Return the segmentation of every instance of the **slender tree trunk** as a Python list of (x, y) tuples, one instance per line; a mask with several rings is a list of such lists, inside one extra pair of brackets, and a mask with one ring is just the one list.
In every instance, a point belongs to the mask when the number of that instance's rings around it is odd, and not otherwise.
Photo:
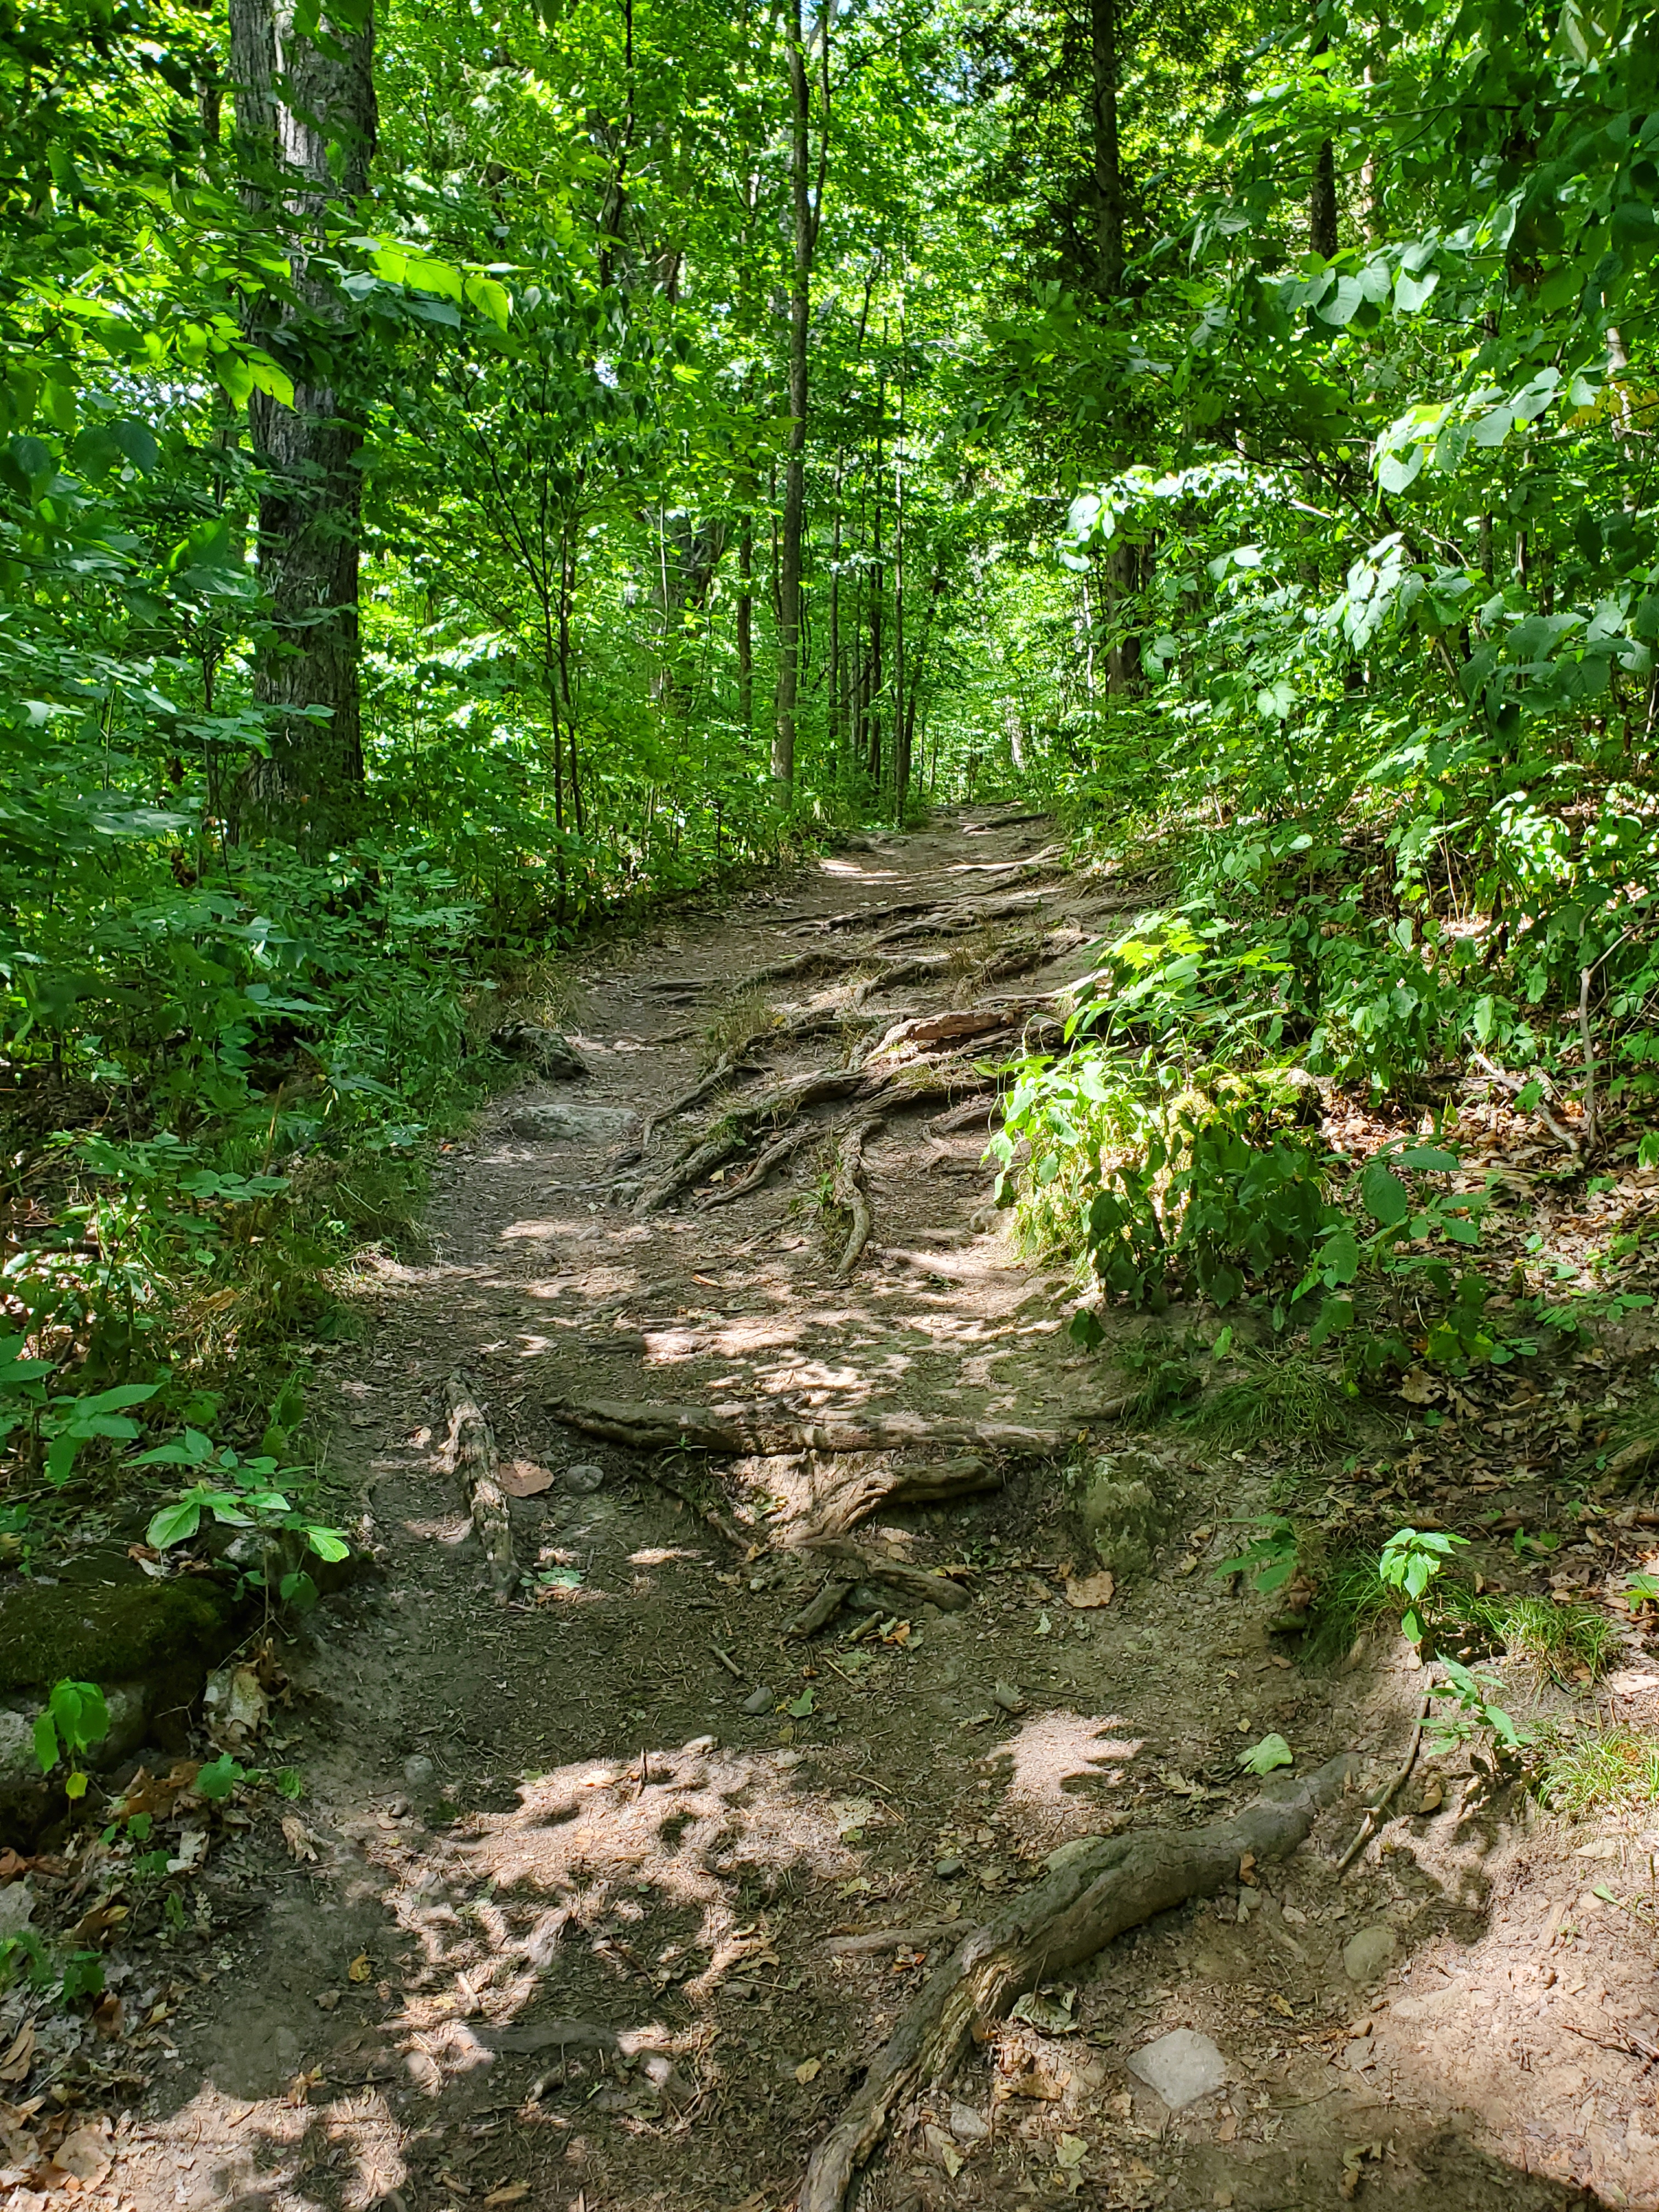
[(904, 565), (903, 446), (905, 418), (904, 333), (902, 318), (900, 344), (899, 413), (895, 449), (894, 662), (895, 665), (893, 734), (894, 779), (894, 826), (902, 828), (909, 776), (909, 728), (905, 713), (906, 675), (904, 611)]
[(790, 420), (786, 456), (784, 504), (779, 572), (779, 646), (772, 774), (778, 804), (786, 808), (793, 804), (800, 648), (802, 544), (805, 502), (805, 462), (809, 395), (807, 343), (815, 225), (810, 174), (811, 98), (799, 0), (788, 0), (787, 58), (791, 111), (790, 169), (793, 210), (793, 261), (788, 306), (787, 389)]
[(883, 427), (884, 414), (884, 377), (878, 380), (875, 456), (872, 556), (869, 592), (870, 630), (869, 661), (866, 678), (870, 705), (868, 770), (872, 787), (880, 791), (884, 762), (883, 730), (883, 623), (886, 581), (882, 545)]
[(295, 376), (292, 406), (256, 389), (249, 403), (251, 445), (265, 478), (258, 514), (258, 573), (271, 610), (271, 630), (255, 665), (254, 700), (268, 712), (269, 753), (246, 769), (234, 802), (239, 830), (272, 834), (314, 850), (348, 833), (363, 781), (358, 655), (361, 430), (346, 417), (331, 380), (319, 380), (318, 362), (342, 353), (344, 334), (337, 295), (308, 267), (328, 206), (363, 194), (376, 136), (372, 17), (357, 31), (328, 21), (316, 43), (297, 30), (295, 0), (230, 0), (231, 56), (244, 204), (266, 222), (289, 256), (295, 301), (273, 326), (255, 331)]
[(1124, 266), (1124, 223), (1118, 125), (1119, 52), (1118, 0), (1091, 0), (1091, 131), (1096, 213), (1097, 283), (1103, 297), (1113, 296), (1120, 289)]
[(753, 570), (753, 534), (752, 514), (746, 513), (743, 519), (738, 550), (739, 585), (736, 614), (736, 638), (738, 674), (739, 718), (745, 738), (753, 732), (752, 580)]
[(1310, 191), (1310, 240), (1312, 252), (1327, 260), (1333, 258), (1338, 251), (1338, 211), (1334, 143), (1328, 138), (1320, 144), (1316, 158)]

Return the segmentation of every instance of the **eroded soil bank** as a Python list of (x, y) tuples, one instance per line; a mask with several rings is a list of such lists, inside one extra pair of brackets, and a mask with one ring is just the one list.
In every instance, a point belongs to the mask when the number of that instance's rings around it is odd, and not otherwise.
[[(526, 1085), (457, 1151), (431, 1214), (428, 1264), (383, 1267), (366, 1285), (363, 1342), (314, 1351), (319, 1395), (337, 1407), (335, 1455), (372, 1516), (380, 1568), (283, 1654), (293, 1702), (272, 1708), (276, 1749), (307, 1784), (284, 1820), (214, 1830), (191, 1906), (119, 1954), (131, 2109), (79, 2191), (108, 2206), (330, 2208), (781, 2206), (922, 1977), (1070, 1840), (1114, 1828), (1188, 1829), (1253, 1797), (1237, 1747), (1278, 1731), (1304, 1771), (1349, 1747), (1375, 1779), (1399, 1761), (1421, 1693), (1402, 1645), (1362, 1647), (1344, 1669), (1304, 1674), (1267, 1633), (1267, 1607), (1212, 1575), (1280, 1472), (1271, 1453), (1213, 1452), (1167, 1426), (1134, 1442), (1155, 1455), (1162, 1516), (1152, 1565), (1094, 1605), (1076, 1520), (1054, 1464), (983, 1454), (993, 1486), (933, 1505), (882, 1507), (856, 1534), (868, 1554), (954, 1574), (970, 1602), (947, 1611), (872, 1583), (809, 1638), (788, 1633), (823, 1568), (770, 1540), (811, 1514), (824, 1455), (750, 1453), (722, 1478), (736, 1544), (696, 1510), (708, 1494), (692, 1460), (670, 1468), (691, 1504), (649, 1479), (639, 1455), (555, 1420), (550, 1401), (744, 1403), (795, 1421), (870, 1413), (1022, 1424), (1126, 1443), (1102, 1411), (1127, 1387), (1149, 1323), (1125, 1316), (1101, 1355), (1083, 1357), (1065, 1334), (1056, 1281), (1020, 1261), (986, 1204), (986, 1099), (917, 1079), (963, 1008), (1012, 1007), (984, 1049), (1006, 1051), (1127, 890), (1061, 872), (1041, 823), (981, 813), (838, 855), (729, 908), (690, 908), (642, 943), (592, 959), (569, 1026), (591, 1074)], [(1638, 1838), (1602, 1844), (1477, 1790), (1465, 1759), (1416, 1772), (1383, 1843), (1337, 1877), (1358, 1812), (1339, 1803), (1300, 1850), (1121, 1939), (1066, 1984), (1041, 1991), (913, 2109), (866, 2172), (861, 2203), (893, 2209), (1078, 2199), (1102, 2206), (1281, 2208), (1370, 2198), (1425, 2209), (1659, 2203), (1659, 2114), (1632, 2030), (1654, 2031), (1649, 1923), (1593, 1893), (1647, 1893)], [(835, 1161), (805, 1143), (759, 1188), (711, 1208), (756, 1149), (647, 1212), (629, 1201), (712, 1117), (702, 1103), (654, 1132), (642, 1162), (629, 1128), (693, 1086), (706, 1025), (722, 1019), (736, 1097), (845, 1061), (857, 1015), (866, 1048), (908, 1021), (886, 1058), (915, 1103), (885, 1102), (863, 1146), (870, 1242), (840, 1282), (852, 1207), (824, 1207)], [(500, 1606), (445, 1447), (445, 1384), (468, 1376), (497, 1438), (523, 1590)], [(1161, 2096), (1129, 2063), (1175, 2029), (1211, 2039), (1221, 2069), (1189, 2102), (1166, 2072)], [(1614, 1682), (1624, 1714), (1650, 1712), (1656, 1681), (1637, 1653)], [(744, 979), (796, 963), (763, 988), (771, 1028), (729, 1015)], [(4, 2094), (40, 2091), (52, 2056), (44, 2026), (33, 2063)], [(851, 1110), (845, 1097), (811, 1105), (825, 1134)]]

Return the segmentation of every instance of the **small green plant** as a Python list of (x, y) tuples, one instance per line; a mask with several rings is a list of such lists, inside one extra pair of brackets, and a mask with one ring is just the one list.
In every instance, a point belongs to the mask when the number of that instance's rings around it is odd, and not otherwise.
[(1437, 1579), (1455, 1549), (1467, 1547), (1468, 1540), (1453, 1534), (1407, 1528), (1396, 1531), (1383, 1546), (1378, 1561), (1378, 1577), (1384, 1587), (1400, 1593), (1407, 1601), (1401, 1617), (1401, 1631), (1413, 1645), (1420, 1644), (1425, 1630), (1419, 1607), (1431, 1584)]
[(197, 1775), (194, 1787), (200, 1795), (210, 1802), (218, 1802), (228, 1798), (238, 1784), (248, 1778), (248, 1771), (228, 1753), (223, 1753), (217, 1759), (204, 1765)]
[[(349, 1556), (349, 1546), (342, 1531), (313, 1519), (272, 1484), (295, 1469), (281, 1470), (274, 1456), (261, 1455), (243, 1462), (228, 1446), (216, 1446), (204, 1432), (186, 1426), (179, 1439), (139, 1455), (137, 1463), (185, 1466), (198, 1472), (198, 1480), (152, 1516), (147, 1532), (149, 1542), (161, 1551), (195, 1538), (206, 1517), (229, 1527), (255, 1527), (270, 1534), (290, 1532), (302, 1538), (308, 1551), (325, 1562), (339, 1562)], [(279, 1595), (303, 1608), (317, 1601), (316, 1583), (303, 1571), (293, 1570), (280, 1577)], [(247, 1578), (263, 1587), (263, 1576), (256, 1569)]]
[(1255, 1589), (1267, 1595), (1284, 1586), (1296, 1572), (1298, 1561), (1298, 1540), (1293, 1522), (1283, 1516), (1259, 1516), (1254, 1524), (1263, 1532), (1251, 1540), (1242, 1553), (1221, 1563), (1212, 1572), (1218, 1579), (1244, 1572)]
[(110, 1717), (103, 1692), (96, 1684), (64, 1680), (52, 1687), (46, 1706), (34, 1723), (33, 1751), (42, 1776), (51, 1773), (61, 1759), (70, 1766), (64, 1790), (70, 1798), (76, 1801), (86, 1794), (88, 1779), (81, 1763), (86, 1753), (109, 1735)]
[(1294, 1762), (1294, 1755), (1288, 1742), (1282, 1735), (1270, 1734), (1261, 1740), (1241, 1755), (1239, 1764), (1242, 1770), (1257, 1776), (1265, 1776), (1279, 1768), (1291, 1766)]
[(1527, 1595), (1518, 1596), (1458, 1591), (1448, 1593), (1448, 1613), (1480, 1635), (1503, 1645), (1506, 1658), (1523, 1663), (1561, 1683), (1580, 1675), (1598, 1680), (1616, 1648), (1618, 1633), (1613, 1623), (1596, 1608)]
[(1425, 1730), (1436, 1750), (1444, 1751), (1471, 1743), (1482, 1733), (1489, 1735), (1507, 1752), (1514, 1752), (1533, 1740), (1531, 1731), (1518, 1727), (1507, 1711), (1492, 1701), (1503, 1688), (1501, 1678), (1486, 1667), (1469, 1667), (1454, 1659), (1442, 1658), (1445, 1679), (1432, 1685), (1431, 1695), (1441, 1704)]

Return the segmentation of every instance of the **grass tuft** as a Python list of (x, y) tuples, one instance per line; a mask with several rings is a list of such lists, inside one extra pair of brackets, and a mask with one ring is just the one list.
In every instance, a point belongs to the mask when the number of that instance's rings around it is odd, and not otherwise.
[(1333, 1666), (1346, 1656), (1357, 1639), (1385, 1619), (1397, 1623), (1400, 1612), (1400, 1594), (1382, 1581), (1375, 1553), (1346, 1551), (1335, 1553), (1316, 1577), (1316, 1591), (1310, 1607), (1310, 1626), (1302, 1644), (1303, 1662), (1314, 1667)]
[(1592, 1680), (1600, 1678), (1618, 1647), (1619, 1632), (1609, 1618), (1588, 1606), (1559, 1603), (1532, 1595), (1516, 1597), (1474, 1593), (1455, 1585), (1446, 1585), (1441, 1597), (1452, 1620), (1502, 1648), (1507, 1658), (1523, 1664), (1561, 1684), (1584, 1672)]
[(1183, 1417), (1183, 1424), (1228, 1449), (1247, 1449), (1266, 1444), (1326, 1444), (1346, 1430), (1352, 1410), (1341, 1385), (1332, 1372), (1304, 1351), (1294, 1350), (1277, 1357), (1252, 1358), (1244, 1375), (1213, 1391)]
[(1616, 1723), (1552, 1744), (1542, 1756), (1535, 1784), (1539, 1796), (1551, 1810), (1577, 1820), (1598, 1813), (1631, 1809), (1659, 1802), (1659, 1736), (1624, 1723)]
[(710, 1018), (702, 1032), (700, 1053), (701, 1070), (706, 1073), (728, 1054), (735, 1056), (776, 1026), (779, 1018), (776, 1009), (763, 990), (755, 989), (736, 993)]

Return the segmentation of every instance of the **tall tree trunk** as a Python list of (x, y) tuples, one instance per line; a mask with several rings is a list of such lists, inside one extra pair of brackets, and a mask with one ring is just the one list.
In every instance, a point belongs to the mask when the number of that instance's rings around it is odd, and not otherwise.
[(234, 803), (239, 829), (272, 833), (315, 850), (349, 830), (363, 780), (358, 659), (361, 430), (343, 416), (332, 381), (317, 381), (317, 363), (344, 340), (337, 295), (308, 268), (328, 204), (362, 197), (376, 137), (372, 18), (365, 4), (360, 29), (328, 19), (316, 43), (297, 30), (295, 0), (230, 0), (231, 57), (245, 204), (266, 220), (289, 254), (295, 304), (259, 336), (295, 374), (292, 406), (256, 390), (249, 403), (251, 444), (265, 477), (258, 515), (258, 574), (272, 610), (272, 629), (254, 672), (255, 702), (268, 709), (269, 753), (246, 770)]
[(802, 548), (808, 399), (808, 333), (811, 278), (815, 235), (810, 170), (811, 99), (799, 0), (789, 0), (787, 56), (791, 111), (790, 169), (793, 207), (792, 277), (788, 301), (787, 390), (790, 420), (786, 454), (784, 505), (779, 568), (779, 646), (772, 772), (777, 801), (786, 808), (793, 803), (800, 649)]
[(1091, 0), (1091, 131), (1095, 198), (1097, 283), (1103, 297), (1114, 296), (1120, 288), (1124, 267), (1124, 227), (1118, 119), (1119, 59), (1117, 0)]
[(867, 685), (870, 705), (868, 771), (872, 787), (880, 791), (884, 761), (883, 731), (883, 629), (885, 589), (885, 574), (882, 545), (883, 432), (884, 416), (884, 376), (878, 380), (873, 490), (874, 494), (869, 597), (870, 641)]
[(1329, 261), (1338, 252), (1338, 211), (1334, 142), (1327, 138), (1321, 143), (1316, 154), (1310, 189), (1310, 240), (1312, 252)]
[(745, 738), (753, 731), (752, 587), (753, 567), (753, 515), (746, 512), (743, 518), (738, 550), (739, 583), (736, 614), (736, 636), (738, 676), (739, 718)]

